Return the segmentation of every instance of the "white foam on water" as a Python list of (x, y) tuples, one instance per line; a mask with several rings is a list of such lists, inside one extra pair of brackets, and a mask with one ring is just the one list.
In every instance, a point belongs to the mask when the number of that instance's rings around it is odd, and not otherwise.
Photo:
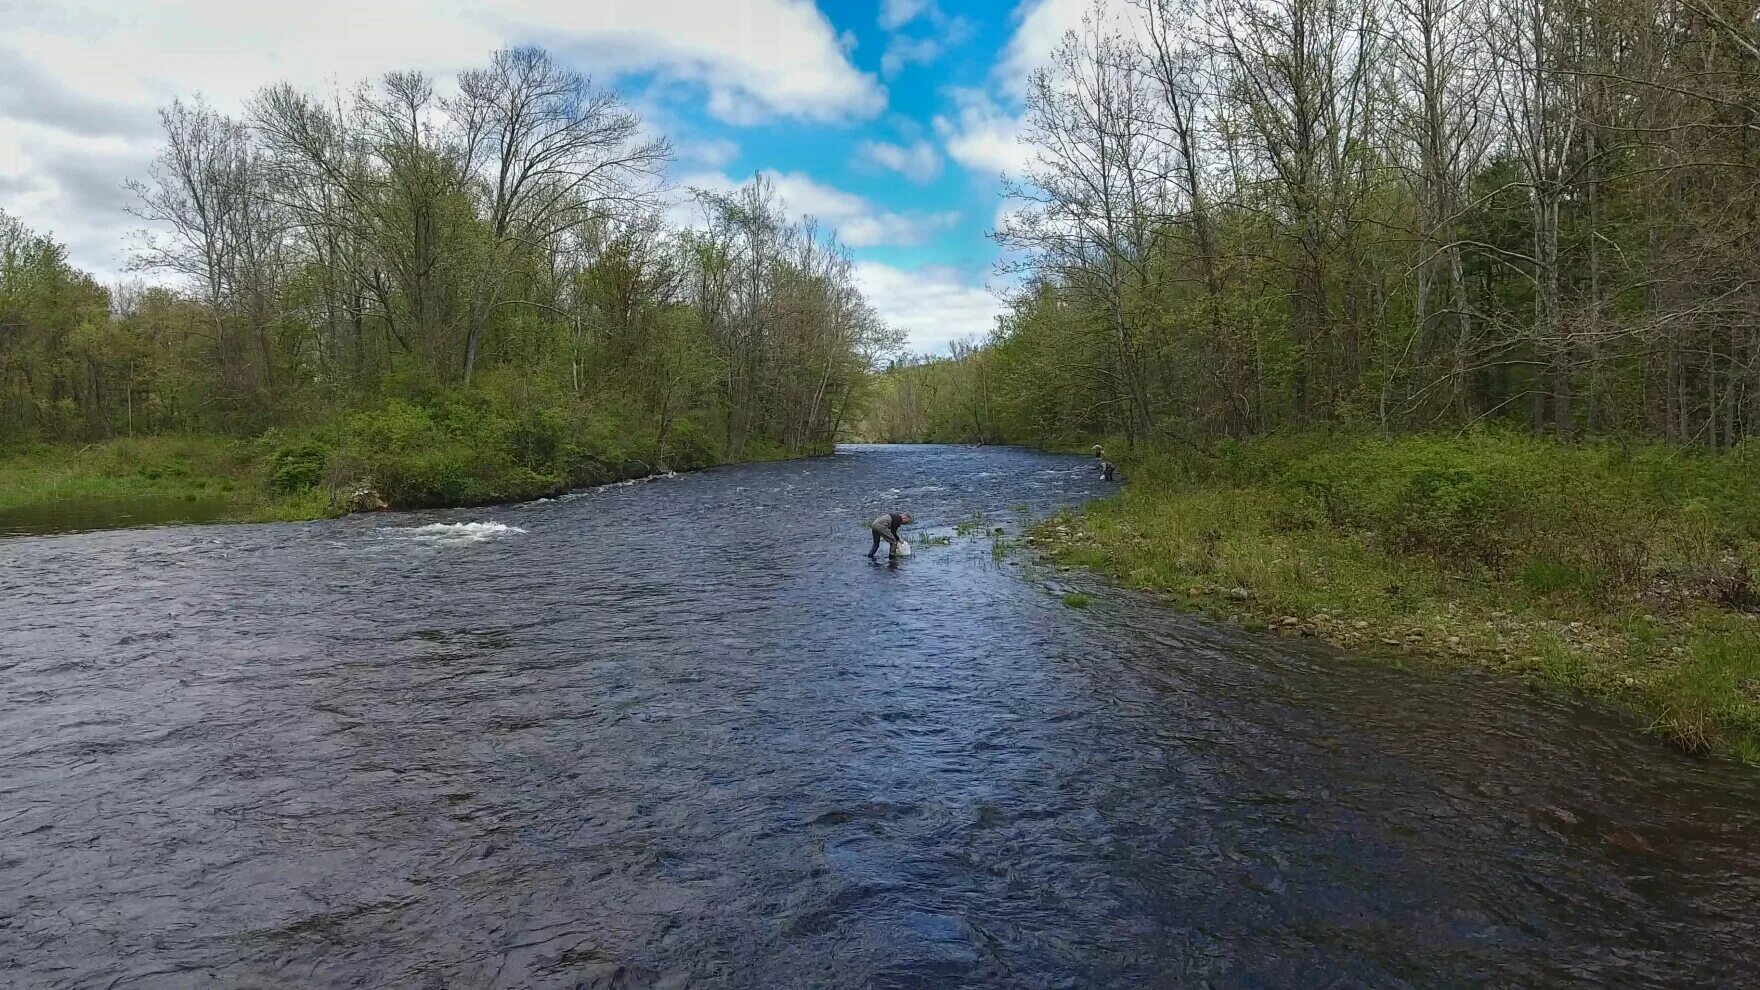
[(595, 493), (611, 489), (617, 489), (659, 480), (677, 479), (678, 473), (669, 471), (663, 474), (655, 474), (608, 483), (578, 491), (568, 493), (558, 497), (556, 501), (566, 502), (589, 496)]
[(458, 545), (484, 542), (501, 537), (527, 533), (525, 529), (492, 521), (487, 522), (436, 523), (418, 527), (394, 528), (389, 531), (406, 538), (437, 545)]

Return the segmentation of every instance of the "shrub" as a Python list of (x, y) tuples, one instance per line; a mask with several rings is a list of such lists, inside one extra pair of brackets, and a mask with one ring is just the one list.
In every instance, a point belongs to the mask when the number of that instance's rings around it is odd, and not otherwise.
[(756, 437), (747, 438), (744, 451), (744, 458), (751, 461), (770, 461), (781, 460), (787, 456), (786, 451), (781, 443), (764, 438)]
[(274, 452), (269, 458), (269, 487), (271, 491), (283, 495), (292, 495), (316, 487), (323, 479), (330, 455), (328, 450), (314, 443), (306, 442), (282, 448)]
[(339, 428), (343, 448), (359, 453), (379, 452), (388, 454), (432, 444), (439, 434), (434, 420), (427, 409), (401, 400), (393, 400), (378, 409), (357, 412), (344, 417)]
[(505, 443), (514, 463), (532, 472), (556, 472), (561, 461), (568, 434), (567, 426), (560, 414), (549, 409), (535, 409), (527, 411), (516, 419), (507, 431)]
[(700, 424), (695, 419), (680, 419), (673, 423), (669, 431), (665, 452), (668, 465), (676, 469), (696, 469), (712, 466), (718, 462), (717, 446)]
[(1479, 467), (1425, 464), (1408, 470), (1389, 512), (1388, 528), (1398, 549), (1431, 553), (1440, 557), (1497, 566), (1503, 555), (1502, 537), (1513, 495), (1509, 482)]

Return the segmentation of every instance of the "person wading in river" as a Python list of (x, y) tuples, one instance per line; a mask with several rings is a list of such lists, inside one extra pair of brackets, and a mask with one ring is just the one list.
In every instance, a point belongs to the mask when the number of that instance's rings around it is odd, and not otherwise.
[(867, 556), (871, 558), (875, 557), (882, 541), (887, 542), (892, 547), (892, 552), (896, 554), (899, 541), (898, 529), (912, 522), (912, 516), (907, 513), (887, 513), (875, 519), (871, 524), (873, 543)]

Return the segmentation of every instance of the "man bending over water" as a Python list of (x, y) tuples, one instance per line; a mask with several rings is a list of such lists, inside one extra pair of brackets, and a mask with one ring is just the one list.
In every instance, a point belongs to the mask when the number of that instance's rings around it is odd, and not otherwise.
[(871, 525), (873, 544), (867, 557), (874, 558), (883, 540), (891, 546), (893, 553), (896, 553), (899, 541), (898, 531), (901, 526), (909, 524), (913, 521), (909, 513), (887, 513), (875, 519)]

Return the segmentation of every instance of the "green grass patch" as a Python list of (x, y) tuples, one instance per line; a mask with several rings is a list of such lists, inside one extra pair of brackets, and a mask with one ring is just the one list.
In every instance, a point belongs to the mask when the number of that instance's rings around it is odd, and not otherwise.
[(109, 504), (136, 510), (144, 506), (164, 507), (185, 504), (202, 507), (204, 518), (243, 521), (287, 513), (284, 498), (266, 487), (250, 446), (230, 438), (195, 436), (133, 438), (75, 448), (39, 447), (0, 458), (0, 511), (16, 518), (39, 514), (49, 517), (70, 505), (92, 510)]
[(1532, 559), (1518, 572), (1517, 579), (1523, 587), (1536, 594), (1547, 595), (1571, 594), (1578, 595), (1591, 595), (1602, 582), (1602, 577), (1578, 564), (1540, 559)]
[(1087, 608), (1091, 603), (1091, 599), (1088, 595), (1080, 593), (1067, 593), (1062, 596), (1062, 600), (1064, 604), (1072, 608), (1083, 609)]
[(1760, 599), (1760, 446), (1715, 453), (1654, 444), (1563, 445), (1522, 435), (1419, 436), (1397, 439), (1303, 433), (1220, 443), (1204, 457), (1181, 451), (1135, 457), (1128, 465), (1132, 481), (1119, 495), (1038, 525), (1033, 535), (1063, 563), (1089, 566), (1131, 586), (1160, 590), (1194, 607), (1246, 623), (1301, 628), (1355, 650), (1487, 664), (1534, 680), (1568, 686), (1625, 705), (1660, 733), (1690, 749), (1756, 758), (1760, 749), (1760, 620), (1751, 615)]
[[(663, 441), (652, 423), (611, 408), (591, 408), (561, 401), (527, 397), (512, 384), (489, 377), (483, 388), (388, 401), (336, 414), (297, 429), (273, 430), (252, 439), (205, 436), (167, 436), (117, 440), (79, 448), (39, 446), (0, 454), (0, 512), (48, 518), (60, 508), (78, 505), (88, 518), (108, 504), (138, 506), (143, 499), (201, 503), (200, 518), (242, 521), (307, 519), (372, 508), (412, 509), (515, 502), (667, 470), (691, 470), (719, 463), (721, 445), (702, 424), (687, 418), (670, 422)], [(745, 445), (744, 459), (775, 459), (790, 455), (779, 445), (755, 438)], [(828, 453), (829, 446), (801, 453)]]

